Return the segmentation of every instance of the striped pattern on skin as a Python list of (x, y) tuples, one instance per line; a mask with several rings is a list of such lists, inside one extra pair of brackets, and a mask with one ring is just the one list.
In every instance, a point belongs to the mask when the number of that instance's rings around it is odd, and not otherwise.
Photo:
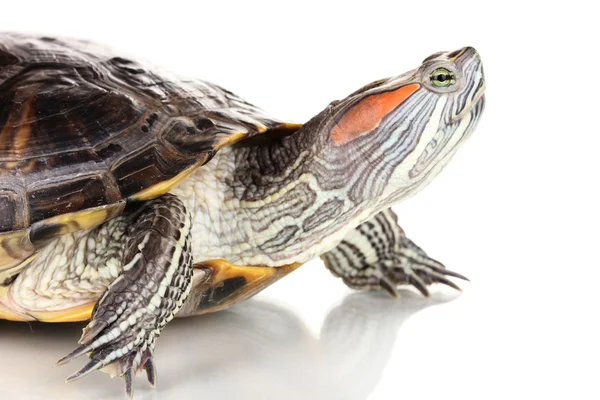
[(139, 368), (145, 368), (150, 382), (154, 385), (155, 373), (151, 358), (156, 339), (166, 324), (172, 319), (182, 306), (190, 291), (193, 266), (190, 248), (191, 217), (180, 200), (171, 194), (145, 203), (132, 219), (124, 251), (121, 275), (111, 283), (96, 305), (90, 322), (84, 330), (80, 342), (81, 346), (58, 362), (62, 364), (90, 351), (90, 362), (77, 372), (69, 377), (67, 381), (78, 379), (97, 369), (116, 363), (116, 374), (125, 377), (127, 394), (131, 397), (133, 388), (133, 379)]
[[(348, 232), (377, 213), (414, 194), (427, 185), (442, 169), (475, 127), (483, 110), (485, 85), (481, 61), (474, 49), (467, 48), (459, 53), (442, 53), (426, 61), (420, 68), (399, 76), (377, 82), (357, 91), (344, 100), (333, 103), (294, 134), (257, 143), (250, 140), (222, 150), (205, 166), (197, 171), (172, 192), (183, 198), (194, 217), (193, 235), (204, 239), (192, 246), (196, 262), (222, 257), (235, 264), (277, 266), (307, 261), (334, 248)], [(395, 108), (385, 104), (390, 112), (362, 125), (373, 129), (366, 134), (350, 132), (351, 140), (338, 140), (341, 129), (352, 125), (348, 118), (357, 118), (364, 122), (354, 107), (364, 108), (365, 99), (389, 94), (409, 87), (410, 96), (398, 96), (400, 102)], [(457, 77), (456, 89), (444, 92), (430, 86), (429, 72), (440, 65), (454, 70)]]
[(16, 278), (10, 287), (7, 300), (0, 298), (0, 302), (7, 301), (24, 315), (29, 315), (33, 320), (38, 313), (65, 309), (96, 301), (105, 290), (120, 274), (127, 229), (130, 219), (125, 217), (118, 217), (92, 230), (76, 232), (62, 236), (40, 252)]
[(459, 289), (454, 283), (448, 280), (445, 276), (451, 276), (466, 280), (462, 275), (448, 270), (439, 262), (431, 258), (420, 248), (407, 238), (404, 232), (397, 223), (397, 216), (391, 209), (387, 209), (350, 231), (336, 247), (321, 256), (327, 267), (335, 276), (341, 277), (348, 286), (355, 289), (384, 289), (394, 296), (399, 296), (396, 287), (400, 285), (413, 285), (425, 296), (430, 295), (426, 286), (435, 283), (442, 283), (454, 288)]
[[(414, 103), (398, 111), (397, 119), (383, 121), (379, 128), (384, 131), (376, 140), (368, 140), (370, 136), (359, 137), (346, 146), (355, 145), (361, 147), (355, 157), (348, 157), (355, 150), (334, 146), (322, 133), (321, 128), (306, 126), (296, 134), (256, 146), (243, 143), (223, 150), (210, 162), (172, 191), (186, 201), (188, 207), (194, 214), (194, 236), (210, 238), (192, 247), (196, 261), (224, 257), (230, 262), (248, 265), (284, 265), (293, 262), (304, 262), (327, 250), (320, 247), (324, 238), (335, 237), (342, 228), (351, 229), (371, 214), (372, 200), (382, 193), (394, 170), (418, 143), (418, 133), (427, 123), (435, 105), (434, 100), (418, 92), (413, 97)], [(310, 253), (301, 254), (304, 249), (312, 249)], [(219, 193), (222, 198), (214, 199), (214, 193)]]

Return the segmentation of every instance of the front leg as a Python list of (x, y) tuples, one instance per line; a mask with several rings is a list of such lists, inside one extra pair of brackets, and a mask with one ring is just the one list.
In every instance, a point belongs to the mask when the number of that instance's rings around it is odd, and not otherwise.
[(390, 208), (379, 213), (347, 234), (338, 246), (321, 256), (327, 266), (334, 275), (341, 277), (349, 287), (357, 289), (383, 289), (389, 292), (393, 297), (398, 297), (397, 286), (402, 285), (414, 285), (424, 296), (430, 296), (427, 286), (433, 283), (441, 283), (460, 290), (458, 286), (445, 277), (450, 276), (466, 280), (462, 275), (448, 270), (439, 262), (427, 256), (425, 252), (411, 241), (397, 223), (397, 217)]
[(62, 364), (89, 352), (90, 361), (81, 369), (69, 377), (67, 381), (78, 379), (97, 369), (110, 366), (116, 374), (125, 378), (127, 395), (131, 398), (133, 393), (133, 381), (138, 370), (145, 369), (150, 383), (154, 386), (155, 372), (152, 357), (155, 342), (164, 327), (178, 312), (190, 291), (193, 266), (190, 244), (191, 218), (184, 205), (176, 196), (168, 194), (146, 203), (132, 216), (122, 260), (122, 273), (106, 290), (95, 306), (90, 323), (84, 328), (79, 347), (57, 363)]

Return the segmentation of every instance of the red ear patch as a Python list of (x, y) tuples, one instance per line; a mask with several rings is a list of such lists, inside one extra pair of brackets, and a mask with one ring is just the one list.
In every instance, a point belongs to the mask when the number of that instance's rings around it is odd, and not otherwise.
[(420, 84), (409, 84), (393, 91), (369, 96), (360, 101), (347, 111), (332, 130), (330, 134), (333, 142), (336, 146), (340, 146), (372, 131), (379, 125), (384, 117), (407, 99), (411, 95), (420, 88)]

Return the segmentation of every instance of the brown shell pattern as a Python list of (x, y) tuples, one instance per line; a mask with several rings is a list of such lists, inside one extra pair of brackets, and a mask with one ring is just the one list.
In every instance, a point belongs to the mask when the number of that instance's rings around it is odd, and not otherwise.
[[(63, 223), (80, 217), (83, 210), (98, 209), (102, 214), (95, 214), (95, 222), (114, 216), (115, 212), (107, 212), (105, 208), (143, 192), (146, 199), (163, 193), (150, 189), (170, 180), (176, 181), (178, 175), (209, 160), (219, 148), (234, 141), (267, 131), (292, 126), (271, 118), (261, 110), (220, 87), (200, 80), (180, 79), (116, 54), (105, 48), (85, 41), (40, 37), (0, 32), (0, 272), (7, 267), (10, 257), (23, 259), (25, 253), (31, 253), (31, 241), (25, 233), (32, 225), (36, 232), (54, 231), (60, 233), (73, 230), (46, 224), (61, 215)], [(75, 223), (73, 229), (88, 225)], [(22, 237), (22, 247), (15, 242)]]

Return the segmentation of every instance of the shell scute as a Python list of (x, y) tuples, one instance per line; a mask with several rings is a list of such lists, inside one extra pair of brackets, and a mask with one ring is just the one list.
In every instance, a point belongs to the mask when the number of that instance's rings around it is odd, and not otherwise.
[(93, 176), (79, 177), (65, 182), (51, 183), (41, 187), (36, 187), (28, 191), (28, 199), (30, 211), (30, 217), (32, 221), (40, 221), (58, 215), (65, 214), (82, 209), (86, 209), (105, 205), (110, 203), (109, 192), (101, 175), (91, 175)]
[(17, 219), (21, 210), (20, 204), (21, 196), (14, 190), (9, 188), (5, 189), (0, 189), (0, 209), (4, 211), (0, 215), (0, 232), (5, 232), (14, 229), (14, 227), (19, 225)]
[(57, 236), (74, 230), (91, 228), (123, 212), (126, 201), (147, 200), (164, 194), (198, 167), (204, 164), (222, 147), (270, 130), (287, 129), (292, 126), (270, 117), (263, 111), (220, 87), (200, 80), (182, 79), (117, 54), (108, 49), (86, 41), (0, 32), (0, 273), (17, 268), (29, 257)]
[(61, 214), (35, 223), (31, 226), (29, 234), (29, 240), (37, 250), (58, 236), (77, 231), (92, 228), (100, 224), (121, 214), (125, 208), (126, 203), (123, 199), (112, 204), (99, 206), (69, 213)]

